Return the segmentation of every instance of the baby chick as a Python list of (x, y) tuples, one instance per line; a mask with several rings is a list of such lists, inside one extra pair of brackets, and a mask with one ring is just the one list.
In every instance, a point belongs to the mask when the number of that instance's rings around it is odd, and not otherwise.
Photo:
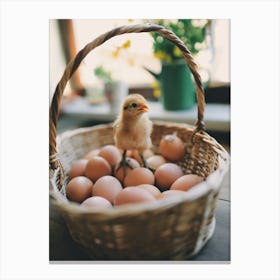
[(148, 107), (147, 102), (143, 96), (138, 94), (130, 94), (124, 101), (121, 107), (121, 111), (115, 122), (113, 126), (114, 130), (114, 140), (117, 147), (123, 150), (123, 154), (122, 159), (118, 168), (123, 167), (125, 168), (128, 164), (126, 161), (126, 150), (138, 150), (142, 160), (144, 167), (148, 167), (145, 159), (143, 155), (144, 150), (148, 149), (151, 145), (152, 122), (149, 119), (145, 112), (148, 112)]

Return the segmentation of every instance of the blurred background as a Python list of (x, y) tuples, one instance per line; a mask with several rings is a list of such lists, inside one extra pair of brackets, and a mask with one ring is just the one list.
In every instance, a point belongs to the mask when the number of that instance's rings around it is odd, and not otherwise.
[[(197, 114), (195, 91), (192, 78), (179, 50), (176, 46), (156, 33), (149, 33), (127, 34), (116, 36), (95, 49), (84, 59), (66, 87), (60, 110), (60, 115), (58, 125), (58, 133), (71, 129), (115, 121), (114, 120), (119, 111), (120, 104), (127, 94), (134, 93), (140, 93), (148, 99), (150, 107), (149, 115), (152, 120), (162, 120), (188, 123), (192, 125), (195, 123)], [(80, 49), (100, 35), (118, 26), (142, 23), (154, 23), (162, 25), (171, 30), (183, 41), (193, 55), (204, 85), (206, 105), (205, 112), (206, 131), (229, 146), (230, 132), (230, 20), (226, 19), (128, 19), (111, 19), (94, 20), (84, 19), (60, 20), (52, 19), (50, 23), (50, 86), (50, 100), (67, 64), (72, 60)]]

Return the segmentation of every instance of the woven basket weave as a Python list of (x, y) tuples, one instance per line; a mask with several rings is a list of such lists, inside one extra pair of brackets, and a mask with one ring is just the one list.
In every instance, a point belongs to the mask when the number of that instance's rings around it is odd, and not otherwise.
[[(181, 40), (172, 32), (159, 25), (142, 24), (118, 27), (100, 36), (85, 46), (67, 66), (63, 75), (56, 88), (50, 109), (50, 145), (49, 149), (50, 159), (50, 198), (59, 210), (65, 221), (74, 240), (81, 245), (93, 259), (102, 260), (183, 260), (188, 259), (197, 254), (214, 232), (215, 226), (215, 209), (221, 182), (229, 167), (229, 156), (225, 149), (212, 137), (205, 133), (203, 119), (205, 102), (201, 80), (191, 54)], [(185, 174), (192, 173), (202, 176), (205, 180), (181, 196), (177, 196), (151, 203), (120, 206), (112, 209), (100, 210), (86, 210), (67, 200), (65, 194), (65, 187), (68, 181), (67, 174), (72, 164), (91, 150), (109, 144), (113, 144), (113, 133), (112, 124), (82, 128), (67, 132), (57, 137), (56, 132), (59, 105), (66, 84), (85, 56), (92, 50), (114, 36), (127, 33), (139, 33), (142, 32), (157, 32), (175, 44), (183, 53), (185, 60), (193, 75), (196, 87), (198, 114), (195, 126), (184, 124), (161, 122), (153, 122), (152, 142), (155, 152), (158, 152), (161, 136), (177, 131), (178, 135), (185, 143), (185, 157), (178, 163), (182, 168)]]

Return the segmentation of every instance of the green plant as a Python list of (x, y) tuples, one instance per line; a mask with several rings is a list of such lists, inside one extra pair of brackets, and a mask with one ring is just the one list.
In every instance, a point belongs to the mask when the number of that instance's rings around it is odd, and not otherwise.
[[(172, 20), (166, 19), (157, 19), (152, 22), (158, 24), (172, 31), (181, 39), (188, 48), (193, 55), (197, 54), (199, 51), (205, 47), (206, 31), (207, 26), (210, 22), (210, 20), (181, 19)], [(159, 59), (163, 62), (171, 63), (182, 58), (182, 54), (179, 48), (156, 32), (152, 32), (154, 33), (150, 33), (154, 39), (153, 48), (155, 57)]]
[(95, 68), (94, 71), (95, 76), (99, 78), (103, 81), (104, 84), (111, 84), (113, 80), (112, 81), (112, 76), (110, 72), (106, 71), (103, 67), (104, 66), (99, 66)]

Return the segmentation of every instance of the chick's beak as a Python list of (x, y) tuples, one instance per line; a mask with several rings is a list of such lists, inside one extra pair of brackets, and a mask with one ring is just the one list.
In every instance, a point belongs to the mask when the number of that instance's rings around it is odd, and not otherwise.
[(145, 104), (140, 104), (139, 107), (138, 111), (142, 113), (150, 111), (149, 110), (149, 109), (147, 105)]

